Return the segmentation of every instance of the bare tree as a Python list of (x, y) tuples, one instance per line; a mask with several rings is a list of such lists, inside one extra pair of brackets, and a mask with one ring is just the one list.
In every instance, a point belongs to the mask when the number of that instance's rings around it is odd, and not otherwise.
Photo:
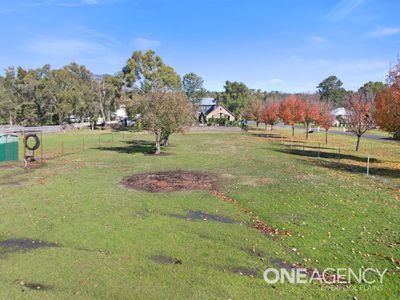
[(375, 97), (372, 93), (366, 93), (359, 92), (351, 94), (347, 97), (346, 102), (346, 109), (348, 129), (352, 132), (357, 136), (356, 151), (359, 151), (360, 140), (363, 134), (374, 127), (373, 109), (374, 105), (373, 105)]

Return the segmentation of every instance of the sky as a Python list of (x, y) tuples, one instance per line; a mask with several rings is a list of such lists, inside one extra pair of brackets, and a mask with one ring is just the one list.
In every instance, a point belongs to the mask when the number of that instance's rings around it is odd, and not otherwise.
[(213, 91), (221, 91), (226, 80), (243, 82), (251, 88), (269, 91), (304, 92), (313, 92), (320, 81), (331, 75), (336, 75), (343, 83), (345, 88), (355, 90), (368, 81), (384, 81), (390, 67), (396, 63), (400, 50), (400, 1), (395, 0), (227, 0), (0, 0), (0, 70), (12, 65), (27, 68), (36, 68), (48, 63), (55, 69), (74, 61), (85, 65), (95, 74), (113, 74), (120, 71), (134, 50), (153, 49), (182, 76), (193, 71), (202, 77), (206, 88)]

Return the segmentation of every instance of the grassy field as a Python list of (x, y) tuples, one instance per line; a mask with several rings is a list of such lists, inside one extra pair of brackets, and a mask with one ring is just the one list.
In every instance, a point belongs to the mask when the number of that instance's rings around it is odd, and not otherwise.
[[(157, 157), (151, 156), (153, 136), (143, 133), (127, 134), (91, 133), (87, 131), (44, 136), (44, 156), (50, 159), (43, 166), (26, 170), (15, 164), (0, 164), (0, 299), (276, 299), (398, 299), (400, 295), (400, 160), (400, 145), (395, 142), (362, 141), (362, 151), (356, 155), (351, 149), (356, 141), (347, 136), (330, 135), (331, 146), (321, 146), (319, 159), (314, 146), (323, 141), (323, 134), (312, 134), (305, 150), (300, 144), (285, 139), (282, 145), (279, 135), (288, 133), (282, 129), (271, 135), (261, 131), (244, 133), (192, 133), (172, 136), (170, 147), (162, 150), (169, 155)], [(370, 268), (389, 269), (381, 285), (351, 284), (343, 288), (326, 284), (267, 284), (261, 277), (267, 267), (278, 267), (280, 260), (322, 270), (326, 268)], [(163, 193), (151, 193), (126, 189), (120, 182), (123, 177), (130, 174), (177, 169), (217, 173), (220, 179), (219, 191), (236, 200), (236, 204), (222, 201), (208, 191), (194, 191)], [(199, 211), (231, 219), (239, 223), (226, 223), (215, 220), (187, 220), (174, 215), (185, 215), (189, 211)], [(248, 225), (255, 216), (276, 230), (291, 232), (270, 238)], [(5, 242), (15, 239), (43, 240), (50, 246), (28, 249), (7, 246)], [(374, 158), (370, 177), (363, 175), (367, 153)], [(182, 264), (160, 263), (154, 256), (170, 257)], [(340, 145), (342, 150), (340, 162), (334, 155)], [(303, 132), (297, 131), (296, 140), (303, 139)], [(39, 289), (29, 289), (30, 285), (41, 285)], [(254, 276), (246, 276), (247, 271), (254, 271)]]

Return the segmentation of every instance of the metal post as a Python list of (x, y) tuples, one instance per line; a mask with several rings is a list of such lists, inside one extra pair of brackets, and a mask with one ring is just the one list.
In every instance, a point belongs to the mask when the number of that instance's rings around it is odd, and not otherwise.
[(43, 134), (42, 136), (42, 131), (40, 132), (40, 136), (41, 144), (40, 142), (41, 148), (41, 162), (43, 165), (43, 136), (42, 138)]
[(8, 161), (8, 135), (4, 136), (6, 137), (6, 141), (5, 148), (6, 146), (5, 151), (5, 160)]
[(369, 175), (370, 171), (369, 173), (370, 165), (370, 156), (368, 153), (367, 164), (367, 176), (369, 176)]

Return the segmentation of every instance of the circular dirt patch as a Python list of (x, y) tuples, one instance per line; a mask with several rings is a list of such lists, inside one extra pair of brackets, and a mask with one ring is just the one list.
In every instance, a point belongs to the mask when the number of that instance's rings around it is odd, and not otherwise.
[(215, 190), (217, 186), (218, 180), (217, 176), (213, 174), (201, 172), (194, 172), (177, 170), (179, 171), (170, 171), (151, 173), (137, 174), (126, 177), (122, 180), (122, 184), (128, 188), (150, 192), (168, 192), (177, 191), (200, 190)]

